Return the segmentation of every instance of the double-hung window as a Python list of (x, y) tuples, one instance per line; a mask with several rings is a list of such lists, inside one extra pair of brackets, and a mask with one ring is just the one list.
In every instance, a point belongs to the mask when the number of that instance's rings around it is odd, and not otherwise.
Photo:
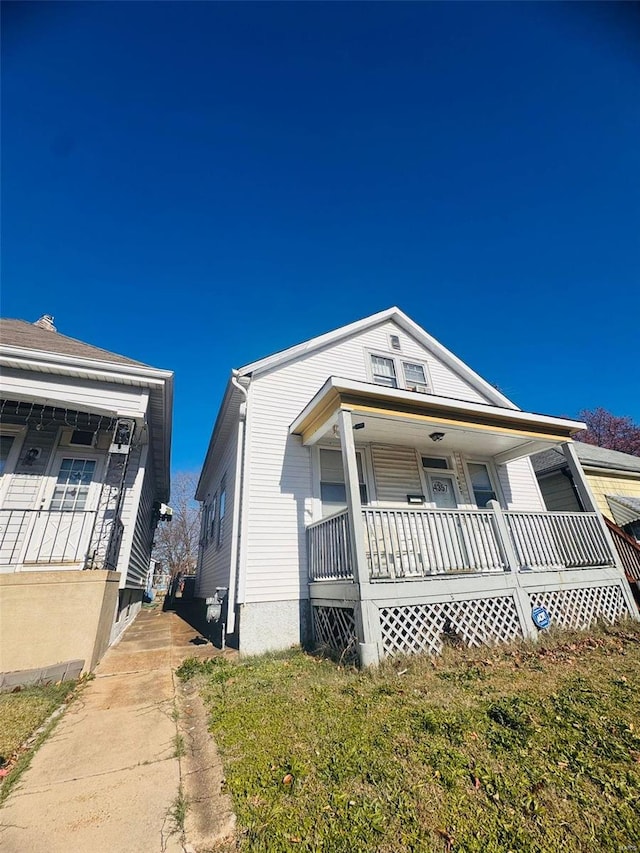
[[(320, 449), (320, 492), (324, 516), (342, 509), (346, 508), (346, 489), (341, 451), (332, 449)], [(361, 453), (356, 450), (356, 455), (361, 502), (365, 505), (368, 501), (367, 488), (366, 487)]]
[(417, 391), (426, 393), (428, 389), (425, 369), (422, 364), (403, 361), (403, 370), (406, 390)]
[(375, 384), (384, 385), (388, 387), (397, 388), (398, 384), (396, 373), (395, 361), (393, 358), (389, 358), (376, 355), (372, 355), (371, 358), (373, 380)]
[(489, 500), (496, 500), (496, 495), (487, 464), (478, 462), (468, 462), (467, 465), (475, 502), (478, 508), (485, 508)]

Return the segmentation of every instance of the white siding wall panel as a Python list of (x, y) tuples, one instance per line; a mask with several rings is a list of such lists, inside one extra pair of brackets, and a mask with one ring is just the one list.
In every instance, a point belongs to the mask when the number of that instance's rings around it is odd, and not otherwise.
[(477, 402), (489, 402), (391, 321), (308, 355), (254, 378), (251, 390), (250, 470), (248, 498), (245, 602), (306, 598), (308, 594), (305, 525), (312, 520), (310, 450), (302, 446), (299, 436), (288, 436), (289, 425), (330, 375), (371, 382), (368, 367), (368, 350), (390, 353), (389, 334), (398, 334), (401, 344), (401, 356), (428, 362), (434, 393)]
[(2, 396), (8, 399), (22, 399), (26, 396), (50, 405), (83, 411), (114, 411), (121, 415), (140, 416), (147, 411), (148, 390), (122, 384), (94, 381), (90, 380), (37, 373), (26, 374), (22, 371), (11, 368), (7, 368), (2, 370)]
[(502, 465), (498, 465), (497, 469), (501, 487), (508, 509), (516, 509), (524, 511), (545, 511), (546, 507), (540, 491), (536, 477), (529, 459), (525, 458)]
[(139, 503), (137, 507), (137, 515), (133, 516), (133, 507), (127, 507), (128, 511), (127, 516), (130, 524), (135, 517), (135, 524), (128, 566), (126, 582), (127, 587), (133, 587), (144, 588), (149, 568), (153, 541), (153, 504), (156, 498), (156, 482), (152, 459), (152, 455), (148, 453)]
[[(217, 491), (219, 508), (220, 487), (223, 477), (226, 485), (226, 509), (223, 521), (222, 542), (219, 549), (214, 536), (201, 551), (196, 584), (196, 595), (203, 598), (213, 596), (217, 587), (229, 587), (233, 526), (233, 509), (236, 480), (236, 456), (238, 436), (238, 425), (230, 418), (207, 485), (208, 501)], [(204, 536), (201, 529), (201, 542)]]

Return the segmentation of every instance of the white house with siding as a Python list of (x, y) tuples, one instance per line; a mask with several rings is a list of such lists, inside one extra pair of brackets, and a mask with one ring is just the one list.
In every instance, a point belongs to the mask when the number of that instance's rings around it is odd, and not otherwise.
[[(196, 494), (203, 507), (196, 595), (204, 599), (226, 594), (226, 629), (246, 655), (310, 640), (342, 650), (357, 649), (364, 664), (396, 652), (437, 651), (450, 633), (470, 644), (534, 635), (531, 608), (544, 606), (557, 624), (585, 625), (595, 618), (615, 619), (633, 611), (633, 602), (607, 531), (576, 460), (571, 437), (583, 423), (523, 411), (395, 307), (232, 371), (212, 435)], [(559, 448), (575, 472), (587, 512), (547, 513), (529, 456), (550, 446)]]
[(173, 374), (59, 334), (47, 314), (34, 324), (18, 320), (0, 320), (0, 451), (0, 673), (68, 665), (90, 671), (110, 644), (139, 612), (149, 567), (153, 536), (163, 503), (168, 500)]

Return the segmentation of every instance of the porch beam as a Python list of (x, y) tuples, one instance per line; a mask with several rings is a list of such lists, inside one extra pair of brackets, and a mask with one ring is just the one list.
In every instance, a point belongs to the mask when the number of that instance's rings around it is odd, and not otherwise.
[(537, 452), (548, 448), (548, 443), (536, 441), (527, 441), (519, 445), (508, 450), (496, 454), (493, 458), (494, 462), (498, 465), (503, 465), (507, 463), (524, 457), (528, 457)]

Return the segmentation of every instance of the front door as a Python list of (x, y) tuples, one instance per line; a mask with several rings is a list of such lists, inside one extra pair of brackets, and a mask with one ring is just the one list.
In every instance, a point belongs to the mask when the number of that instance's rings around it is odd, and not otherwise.
[(435, 504), (436, 508), (441, 509), (456, 509), (458, 504), (456, 496), (454, 476), (450, 474), (427, 474), (428, 490), (428, 498), (429, 502)]
[(84, 564), (95, 519), (98, 492), (97, 471), (99, 460), (97, 456), (77, 456), (67, 451), (58, 454), (55, 460), (49, 485), (30, 531), (23, 562), (32, 568), (40, 568), (44, 564), (54, 564), (58, 567), (79, 568)]

